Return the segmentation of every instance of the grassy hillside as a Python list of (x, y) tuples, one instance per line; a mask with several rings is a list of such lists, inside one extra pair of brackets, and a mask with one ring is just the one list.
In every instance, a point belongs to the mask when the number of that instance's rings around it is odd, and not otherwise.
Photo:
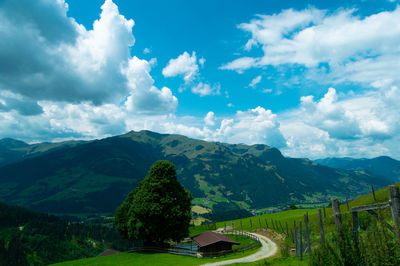
[[(371, 193), (361, 196), (350, 202), (350, 206), (359, 206), (371, 204), (375, 203), (372, 193)], [(387, 202), (389, 199), (389, 187), (385, 187), (381, 189), (380, 189), (377, 191), (375, 191), (376, 201), (379, 203), (383, 202)], [(393, 185), (400, 187), (400, 182), (395, 184)]]
[[(175, 164), (179, 180), (192, 193), (194, 205), (213, 210), (210, 214), (200, 214), (214, 220), (224, 218), (236, 218), (241, 209), (257, 209), (273, 206), (285, 206), (307, 202), (313, 204), (325, 202), (332, 196), (342, 197), (367, 192), (371, 183), (377, 186), (386, 185), (385, 181), (370, 174), (358, 171), (339, 170), (319, 165), (307, 159), (285, 158), (277, 149), (264, 145), (234, 145), (197, 140), (178, 135), (160, 134), (148, 131), (142, 131), (85, 143), (76, 142), (53, 144), (44, 144), (26, 145), (18, 142), (2, 146), (9, 151), (23, 149), (26, 155), (23, 160), (0, 167), (0, 200), (13, 204), (27, 207), (37, 211), (64, 214), (113, 213), (129, 192), (135, 188), (138, 182), (144, 178), (149, 168), (156, 160), (165, 159)], [(240, 216), (247, 216), (248, 212), (244, 211)]]
[[(233, 225), (239, 231), (242, 223), (242, 229), (246, 231), (257, 231), (261, 228), (266, 228), (276, 232), (282, 232), (279, 224), (282, 224), (286, 231), (286, 221), (290, 231), (293, 227), (294, 220), (298, 226), (300, 220), (303, 220), (304, 214), (308, 213), (310, 222), (311, 242), (313, 246), (319, 245), (319, 229), (317, 209), (298, 209), (294, 210), (290, 210), (277, 213), (268, 214), (241, 219), (235, 220), (231, 220), (217, 223), (215, 227), (220, 228)], [(130, 264), (143, 265), (198, 265), (209, 262), (216, 261), (211, 259), (202, 259), (166, 254), (120, 253), (122, 254), (96, 258), (85, 259), (61, 263), (56, 265), (126, 265)], [(286, 257), (281, 254), (275, 257), (245, 265), (308, 265), (309, 256), (305, 255), (302, 262), (296, 257), (292, 256)], [(327, 217), (323, 219), (325, 226), (326, 237), (330, 240), (335, 233), (334, 223), (332, 217), (332, 212), (331, 208), (326, 208)], [(374, 203), (372, 194), (367, 194), (349, 203), (350, 207)], [(383, 202), (388, 200), (388, 187), (376, 191), (377, 202)], [(194, 235), (204, 231), (210, 230), (206, 224), (200, 226), (192, 227), (190, 234)], [(277, 235), (276, 242), (289, 245), (289, 247), (293, 247), (293, 243), (288, 239), (284, 240)], [(346, 216), (347, 210), (346, 204), (342, 204), (341, 209), (344, 216)], [(360, 215), (360, 221), (365, 221), (364, 215)], [(278, 228), (272, 226), (272, 219), (278, 226)], [(219, 258), (222, 260), (233, 258), (229, 256), (225, 258)], [(274, 232), (270, 237), (274, 238)], [(400, 183), (395, 184), (400, 187)], [(241, 255), (233, 255), (236, 257)]]
[(60, 149), (73, 147), (87, 142), (85, 141), (68, 141), (56, 143), (48, 143), (48, 142), (33, 144), (30, 145), (22, 141), (17, 140), (9, 138), (0, 139), (0, 167), (4, 166), (8, 164), (19, 162), (25, 159), (34, 157), (42, 155), (49, 152), (55, 151)]
[[(286, 221), (288, 224), (289, 233), (293, 228), (293, 222), (295, 221), (298, 227), (301, 220), (303, 222), (303, 231), (304, 229), (304, 214), (308, 213), (309, 221), (309, 227), (312, 246), (318, 246), (320, 243), (320, 235), (318, 217), (318, 209), (296, 209), (275, 213), (251, 217), (243, 219), (220, 222), (216, 224), (217, 229), (226, 226), (232, 226), (232, 222), (237, 230), (240, 230), (240, 223), (245, 231), (255, 231), (261, 228), (266, 228), (279, 233), (284, 233), (286, 230)], [(277, 258), (272, 258), (265, 261), (253, 263), (248, 265), (264, 265), (264, 263), (271, 263), (271, 265), (300, 265), (304, 263), (299, 261), (299, 259), (294, 257), (284, 258), (278, 256)], [(326, 239), (332, 240), (336, 232), (335, 225), (332, 216), (332, 208), (325, 208), (327, 218), (323, 218)], [(349, 208), (353, 207), (372, 204), (375, 203), (372, 193), (369, 193), (349, 202)], [(375, 192), (377, 202), (387, 202), (389, 199), (389, 188), (386, 187)], [(359, 212), (359, 223), (361, 227), (367, 226), (374, 218), (366, 212)], [(343, 200), (340, 208), (343, 216), (342, 218), (344, 222), (350, 222), (351, 216), (347, 209), (347, 205)], [(209, 230), (206, 225), (203, 225), (192, 228), (191, 234), (198, 233)], [(390, 209), (386, 208), (381, 215), (392, 225)], [(291, 248), (294, 248), (294, 244), (289, 239), (283, 242)], [(272, 220), (274, 221), (276, 226), (272, 226)], [(400, 187), (400, 182), (394, 185)], [(366, 234), (361, 229), (360, 234)], [(281, 229), (280, 224), (282, 224), (284, 230)], [(282, 242), (279, 238), (277, 242)], [(306, 255), (306, 261), (309, 259)]]
[(187, 256), (175, 255), (171, 254), (149, 253), (128, 253), (126, 252), (114, 255), (93, 258), (83, 259), (54, 264), (58, 266), (65, 266), (74, 265), (78, 266), (111, 265), (152, 265), (156, 266), (169, 265), (201, 265), (207, 263), (217, 262), (222, 260), (226, 260), (239, 258), (250, 255), (258, 251), (260, 248), (256, 248), (242, 253), (242, 252), (225, 256), (226, 257), (214, 258), (199, 258)]

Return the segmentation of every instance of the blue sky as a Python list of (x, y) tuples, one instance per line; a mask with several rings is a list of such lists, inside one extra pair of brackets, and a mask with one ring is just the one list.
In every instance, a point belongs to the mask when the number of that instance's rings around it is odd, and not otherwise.
[(196, 1), (55, 0), (22, 1), (2, 0), (0, 4), (0, 88), (0, 137), (14, 137), (30, 142), (99, 138), (144, 129), (165, 133), (176, 133), (205, 140), (249, 144), (261, 143), (280, 148), (286, 156), (315, 158), (330, 157), (370, 157), (385, 155), (400, 158), (400, 124), (396, 114), (400, 111), (399, 81), (400, 59), (400, 8), (396, 0), (330, 1)]

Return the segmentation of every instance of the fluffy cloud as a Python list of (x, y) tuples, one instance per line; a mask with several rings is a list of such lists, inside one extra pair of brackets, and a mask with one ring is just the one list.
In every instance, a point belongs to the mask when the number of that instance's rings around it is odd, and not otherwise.
[(255, 88), (254, 87), (261, 82), (262, 76), (260, 75), (258, 76), (252, 80), (250, 84), (249, 83), (249, 87)]
[(386, 96), (381, 97), (377, 95), (366, 95), (338, 101), (338, 97), (334, 88), (330, 88), (321, 100), (315, 102), (312, 96), (302, 97), (300, 110), (303, 114), (303, 118), (309, 125), (313, 125), (329, 133), (330, 137), (338, 139), (355, 138), (390, 138), (393, 133), (391, 129), (394, 121), (389, 120), (388, 113), (392, 112), (392, 110), (387, 109), (387, 105), (383, 102), (387, 100)]
[(400, 67), (400, 28), (397, 23), (400, 19), (400, 7), (396, 7), (393, 11), (385, 11), (364, 17), (355, 16), (356, 10), (338, 10), (332, 13), (314, 8), (298, 11), (291, 9), (272, 15), (260, 15), (248, 23), (239, 24), (239, 28), (250, 33), (251, 37), (244, 46), (245, 52), (255, 49), (263, 51), (262, 57), (244, 56), (222, 66), (222, 69), (234, 70), (242, 74), (248, 68), (271, 66), (280, 71), (287, 68), (296, 69), (300, 68), (302, 77), (313, 80), (320, 84), (336, 85), (340, 83), (351, 84), (362, 84), (365, 89), (361, 92), (338, 93), (334, 88), (330, 88), (322, 98), (317, 100), (313, 95), (301, 97), (299, 107), (279, 114), (280, 130), (286, 140), (287, 146), (283, 148), (284, 153), (290, 156), (305, 156), (313, 158), (332, 156), (372, 157), (384, 154), (395, 156), (400, 154), (392, 147), (398, 147), (400, 127), (396, 114), (400, 113), (400, 79), (397, 72)]
[(280, 130), (280, 125), (277, 118), (277, 115), (272, 113), (271, 110), (267, 110), (261, 107), (257, 107), (246, 111), (238, 111), (234, 116), (226, 118), (217, 118), (214, 113), (210, 111), (204, 118), (204, 126), (199, 125), (196, 117), (184, 120), (168, 118), (170, 119), (164, 122), (162, 121), (151, 125), (150, 129), (161, 132), (182, 134), (188, 136), (202, 139), (210, 141), (215, 141), (231, 143), (241, 143), (252, 144), (261, 143), (276, 147), (281, 148), (286, 146), (286, 142)]
[(240, 73), (243, 73), (243, 71), (252, 67), (258, 66), (257, 59), (249, 57), (243, 57), (238, 59), (237, 59), (220, 67), (222, 69), (231, 70), (235, 70)]
[(277, 115), (272, 113), (271, 110), (267, 110), (261, 107), (256, 108), (245, 111), (238, 111), (234, 117), (221, 120), (220, 128), (216, 131), (215, 139), (222, 141), (233, 143), (245, 143), (250, 144), (263, 143), (280, 148), (286, 146), (285, 140), (279, 129), (280, 125), (277, 118)]
[(315, 100), (312, 95), (302, 97), (300, 107), (291, 111), (280, 114), (280, 128), (287, 142), (287, 146), (284, 150), (285, 154), (292, 156), (307, 156), (313, 158), (333, 156), (373, 157), (384, 154), (398, 156), (398, 152), (392, 148), (397, 145), (398, 137), (400, 130), (400, 123), (396, 117), (400, 110), (400, 89), (387, 83), (377, 83), (374, 85), (381, 86), (377, 90), (365, 92), (359, 95), (351, 93), (338, 95), (333, 87), (319, 100)]
[(186, 51), (175, 59), (170, 59), (168, 64), (162, 71), (163, 77), (168, 77), (183, 76), (184, 81), (186, 86), (191, 86), (192, 93), (200, 95), (201, 97), (209, 95), (220, 95), (220, 85), (218, 84), (211, 85), (207, 83), (199, 81), (200, 80), (199, 65), (204, 68), (205, 58), (201, 58), (197, 61), (196, 53), (193, 51), (191, 56)]
[(128, 67), (123, 70), (128, 80), (128, 86), (132, 91), (125, 103), (127, 110), (131, 112), (144, 113), (159, 113), (172, 112), (176, 109), (178, 102), (176, 97), (172, 95), (171, 89), (164, 87), (160, 90), (153, 86), (154, 81), (149, 73), (151, 69), (150, 63), (145, 60), (141, 60), (134, 56), (129, 62)]
[(398, 153), (392, 151), (393, 143), (397, 147), (398, 138), (396, 141), (389, 139), (382, 142), (378, 142), (370, 138), (362, 138), (355, 140), (337, 139), (329, 137), (329, 133), (316, 127), (308, 125), (300, 121), (282, 121), (280, 129), (287, 142), (287, 146), (281, 150), (284, 154), (284, 155), (292, 157), (304, 157), (312, 159), (331, 157), (343, 157), (368, 158), (380, 156), (384, 154), (391, 156), (398, 156)]
[(214, 126), (215, 124), (215, 118), (216, 120), (214, 112), (210, 111), (211, 112), (208, 112), (204, 119), (205, 125), (208, 126)]
[(197, 94), (201, 96), (201, 97), (209, 95), (219, 95), (220, 93), (220, 86), (219, 84), (212, 86), (206, 83), (201, 82), (195, 86), (192, 87), (191, 90), (194, 94)]
[(198, 60), (198, 61), (201, 66), (201, 67), (205, 67), (204, 66), (206, 59), (203, 57)]
[[(239, 24), (239, 28), (250, 33), (252, 37), (247, 42), (245, 48), (249, 50), (259, 46), (263, 52), (263, 57), (241, 57), (223, 66), (223, 69), (242, 71), (252, 67), (273, 66), (292, 64), (302, 65), (311, 68), (321, 69), (319, 75), (327, 71), (332, 79), (341, 81), (345, 80), (365, 82), (373, 82), (382, 77), (400, 81), (399, 76), (394, 70), (400, 61), (400, 50), (398, 45), (400, 41), (400, 27), (397, 23), (400, 19), (400, 6), (393, 11), (385, 11), (362, 18), (354, 15), (355, 10), (341, 10), (331, 13), (313, 8), (300, 11), (290, 9), (274, 15), (260, 15), (248, 23)], [(321, 64), (327, 64), (330, 68), (321, 67)]]
[[(154, 112), (158, 113), (164, 107), (163, 112), (173, 112), (177, 102), (168, 88), (158, 89), (153, 86), (153, 82), (148, 65), (131, 56), (130, 49), (134, 44), (135, 40), (131, 30), (135, 22), (119, 14), (118, 7), (110, 0), (106, 0), (101, 7), (100, 18), (93, 23), (93, 30), (88, 30), (71, 18), (67, 17), (68, 6), (63, 0), (55, 1), (40, 0), (36, 1), (15, 1), (7, 0), (1, 3), (0, 14), (0, 33), (2, 37), (0, 43), (0, 91), (12, 93), (32, 102), (31, 106), (42, 100), (57, 102), (68, 102), (76, 104), (89, 102), (97, 106), (108, 104), (114, 104), (118, 105), (128, 97), (132, 97), (136, 95), (138, 99), (130, 99), (130, 110), (150, 113), (152, 107), (148, 104), (157, 104)], [(38, 108), (29, 108), (21, 113), (28, 114), (39, 114)], [(7, 105), (2, 104), (2, 109), (14, 107), (19, 110), (16, 103), (10, 104), (10, 98)], [(146, 74), (146, 78), (134, 77), (138, 72)], [(136, 79), (141, 83), (133, 84)], [(132, 67), (136, 62), (138, 66)], [(136, 71), (130, 71), (134, 67)]]
[[(192, 55), (191, 55), (185, 51), (184, 53), (180, 55), (175, 59), (170, 59), (166, 67), (162, 70), (162, 74), (166, 77), (174, 77), (179, 75), (183, 76), (185, 82), (188, 83), (194, 80), (199, 73), (199, 67), (197, 61), (196, 53), (192, 51)], [(203, 66), (205, 60), (201, 60)]]

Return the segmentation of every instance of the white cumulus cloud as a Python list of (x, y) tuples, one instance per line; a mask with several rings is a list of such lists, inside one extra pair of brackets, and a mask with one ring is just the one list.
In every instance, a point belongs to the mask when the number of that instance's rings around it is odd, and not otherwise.
[[(155, 96), (158, 105), (154, 106), (156, 114), (163, 107), (165, 112), (172, 112), (176, 106), (176, 99), (168, 95), (171, 91), (167, 88), (160, 90), (154, 87), (150, 73), (150, 69), (130, 55), (130, 48), (136, 43), (132, 30), (135, 22), (131, 19), (127, 19), (119, 13), (118, 7), (110, 0), (106, 0), (101, 7), (100, 18), (93, 23), (93, 30), (88, 30), (67, 15), (68, 7), (64, 0), (54, 1), (41, 0), (35, 1), (24, 0), (18, 1), (5, 0), (1, 5), (0, 12), (0, 58), (0, 91), (13, 93), (33, 103), (40, 101), (68, 102), (76, 104), (89, 102), (96, 106), (107, 104), (120, 104), (128, 96), (137, 95), (146, 102), (139, 102), (139, 98), (132, 101), (137, 105), (134, 109), (138, 111), (151, 112), (148, 99)], [(132, 77), (132, 64), (139, 63), (135, 70), (146, 74), (147, 81)], [(18, 109), (17, 104), (8, 98), (8, 104), (2, 106), (2, 110), (12, 107)], [(38, 114), (38, 108), (26, 108), (23, 114), (32, 109), (33, 114)], [(133, 84), (133, 80), (137, 80), (141, 84)], [(138, 67), (145, 68), (139, 71)]]
[[(180, 75), (182, 75), (186, 83), (193, 81), (199, 73), (199, 68), (197, 60), (196, 53), (192, 51), (192, 55), (191, 55), (185, 51), (185, 52), (174, 59), (170, 59), (166, 67), (162, 70), (162, 74), (166, 77), (174, 77)], [(204, 61), (202, 60), (202, 61), (204, 65)]]
[(400, 91), (398, 87), (382, 83), (378, 90), (370, 91), (357, 95), (351, 93), (338, 95), (334, 88), (330, 88), (321, 99), (317, 100), (311, 95), (301, 97), (301, 105), (296, 109), (280, 114), (280, 128), (287, 141), (288, 146), (284, 150), (285, 154), (292, 156), (305, 156), (313, 158), (334, 156), (367, 157), (378, 156), (384, 154), (391, 156), (400, 156), (394, 147), (398, 146), (397, 142), (400, 131), (400, 123), (396, 116), (400, 111)]
[(253, 88), (258, 84), (261, 82), (262, 76), (260, 75), (256, 77), (251, 81), (252, 82), (248, 85)]
[(195, 94), (197, 94), (201, 96), (201, 97), (209, 95), (219, 95), (220, 93), (220, 86), (219, 84), (212, 86), (211, 85), (206, 83), (201, 82), (191, 88), (191, 91)]
[[(384, 11), (364, 17), (355, 16), (355, 9), (347, 10), (341, 9), (332, 13), (314, 8), (309, 8), (301, 11), (289, 9), (273, 15), (259, 15), (249, 22), (240, 24), (239, 28), (252, 34), (245, 47), (247, 50), (256, 49), (261, 49), (264, 55), (260, 57), (241, 57), (220, 67), (241, 72), (247, 69), (255, 67), (289, 65), (301, 65), (311, 69), (321, 69), (314, 77), (321, 80), (327, 79), (326, 75), (320, 77), (327, 72), (329, 80), (334, 82), (351, 81), (371, 83), (381, 78), (391, 78), (398, 82), (400, 78), (396, 71), (400, 61), (400, 27), (398, 22), (400, 18), (400, 6), (392, 11)], [(321, 68), (321, 64), (327, 64), (329, 69)]]
[(219, 129), (217, 130), (215, 138), (220, 141), (224, 141), (232, 143), (243, 143), (252, 144), (261, 143), (280, 148), (286, 146), (286, 143), (284, 138), (280, 131), (280, 125), (276, 114), (273, 114), (271, 110), (267, 110), (259, 106), (259, 107), (245, 111), (238, 111), (233, 118), (227, 118), (222, 120)]
[(209, 111), (205, 117), (204, 116), (204, 121), (206, 126), (214, 126), (215, 124), (215, 118), (216, 120), (214, 112), (210, 111), (210, 113)]

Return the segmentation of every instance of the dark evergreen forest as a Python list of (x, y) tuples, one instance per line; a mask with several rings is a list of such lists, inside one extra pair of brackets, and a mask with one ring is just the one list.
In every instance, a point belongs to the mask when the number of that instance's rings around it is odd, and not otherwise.
[(129, 242), (122, 240), (120, 236), (113, 228), (109, 228), (102, 225), (88, 225), (70, 222), (53, 215), (37, 213), (21, 207), (14, 206), (10, 206), (0, 202), (0, 265), (45, 265), (63, 261), (96, 256), (106, 249), (127, 250), (129, 247)]

